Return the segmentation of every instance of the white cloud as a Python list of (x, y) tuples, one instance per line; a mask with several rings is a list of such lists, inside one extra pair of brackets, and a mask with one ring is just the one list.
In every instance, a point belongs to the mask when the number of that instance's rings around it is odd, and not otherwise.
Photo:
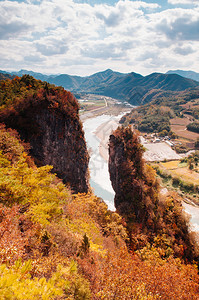
[(199, 8), (190, 9), (186, 8), (176, 8), (163, 10), (155, 3), (148, 3), (141, 1), (120, 0), (114, 5), (99, 4), (91, 5), (70, 0), (46, 0), (21, 2), (5, 0), (0, 2), (0, 49), (1, 55), (0, 59), (1, 69), (10, 69), (10, 64), (14, 68), (28, 68), (40, 72), (76, 74), (83, 75), (90, 74), (103, 69), (111, 68), (123, 72), (129, 72), (133, 71), (144, 74), (155, 71), (163, 72), (173, 68), (181, 68), (186, 65), (186, 59), (196, 71), (199, 67), (198, 59), (199, 55)]
[(182, 5), (192, 4), (190, 5), (194, 4), (198, 5), (198, 0), (168, 0), (168, 4), (169, 3), (173, 5), (184, 4)]
[(186, 55), (191, 54), (195, 52), (191, 46), (182, 46), (184, 47), (177, 46), (174, 51), (175, 51), (175, 53), (186, 56)]

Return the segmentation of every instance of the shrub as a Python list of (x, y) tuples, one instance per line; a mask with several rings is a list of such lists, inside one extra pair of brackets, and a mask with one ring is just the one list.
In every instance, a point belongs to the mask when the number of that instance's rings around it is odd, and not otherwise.
[(199, 122), (193, 122), (187, 125), (187, 130), (192, 131), (198, 133), (199, 133)]

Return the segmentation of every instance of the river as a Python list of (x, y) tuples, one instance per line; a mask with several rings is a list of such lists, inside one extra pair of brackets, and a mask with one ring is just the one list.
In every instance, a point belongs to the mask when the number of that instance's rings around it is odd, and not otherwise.
[[(89, 151), (90, 155), (89, 170), (90, 168), (90, 184), (93, 189), (95, 194), (103, 199), (108, 206), (109, 209), (113, 211), (115, 210), (114, 203), (114, 198), (115, 194), (110, 181), (108, 167), (108, 163), (106, 159), (100, 155), (100, 147), (104, 147), (104, 150), (107, 151), (107, 139), (111, 130), (114, 130), (116, 126), (112, 124), (118, 124), (121, 117), (121, 115), (116, 117), (109, 115), (101, 115), (94, 118), (90, 118), (84, 121), (83, 126), (85, 133), (85, 137)], [(99, 127), (102, 134), (104, 138), (100, 139), (96, 134)], [(107, 124), (111, 124), (110, 127), (107, 130)]]
[(199, 232), (199, 207), (197, 206), (193, 206), (195, 205), (188, 204), (184, 202), (183, 205), (184, 209), (190, 216), (191, 230)]

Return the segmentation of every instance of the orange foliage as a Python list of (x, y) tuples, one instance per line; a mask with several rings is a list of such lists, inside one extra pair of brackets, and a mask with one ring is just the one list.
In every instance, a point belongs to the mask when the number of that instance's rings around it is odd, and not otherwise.
[(36, 253), (37, 248), (39, 248), (38, 254), (41, 249), (39, 238), (40, 227), (38, 225), (34, 224), (26, 217), (20, 211), (19, 206), (14, 206), (11, 208), (6, 207), (1, 204), (0, 207), (0, 259), (1, 263), (8, 263), (13, 264), (17, 259), (21, 258), (26, 259), (31, 256), (32, 256), (34, 251)]
[(144, 262), (136, 255), (131, 255), (124, 249), (113, 249), (109, 252), (104, 260), (93, 257), (93, 259), (85, 258), (79, 262), (82, 270), (86, 276), (90, 281), (93, 294), (93, 299), (97, 300), (104, 299), (110, 300), (113, 299), (166, 299), (198, 299), (199, 291), (199, 284), (197, 270), (196, 268), (190, 265), (185, 265), (181, 264), (180, 260), (171, 259), (167, 261), (162, 260), (156, 256), (156, 252), (151, 251), (151, 255)]
[(1, 122), (11, 116), (19, 115), (29, 108), (35, 108), (42, 103), (42, 106), (45, 107), (45, 105), (58, 113), (62, 113), (76, 119), (78, 116), (79, 105), (73, 94), (61, 87), (55, 87), (55, 86), (39, 80), (34, 79), (33, 76), (25, 75), (20, 78), (16, 77), (10, 81), (1, 81), (0, 98), (0, 116)]

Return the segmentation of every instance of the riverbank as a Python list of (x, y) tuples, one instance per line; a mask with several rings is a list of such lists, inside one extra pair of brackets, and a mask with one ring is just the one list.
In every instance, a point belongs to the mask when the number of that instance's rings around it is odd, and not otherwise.
[(98, 137), (97, 137), (95, 133), (98, 127), (105, 123), (109, 121), (112, 116), (108, 115), (103, 115), (92, 118), (86, 119), (83, 123), (83, 128), (85, 132), (85, 137), (90, 155), (89, 167), (90, 173), (90, 184), (94, 192), (98, 197), (102, 198), (107, 205), (109, 209), (113, 211), (115, 210), (114, 203), (114, 197), (115, 193), (114, 192), (109, 178), (108, 165), (107, 161), (101, 156), (99, 151), (100, 147), (100, 141)]
[(90, 184), (93, 189), (95, 194), (99, 197), (101, 197), (108, 206), (109, 209), (113, 211), (115, 210), (114, 203), (114, 198), (115, 194), (111, 184), (108, 168), (108, 143), (111, 132), (117, 128), (119, 124), (119, 121), (123, 114), (115, 116), (111, 115), (103, 115), (105, 114), (95, 117), (86, 119), (83, 123), (83, 128), (85, 133), (85, 137), (90, 155), (89, 167), (90, 173)]
[(122, 116), (123, 115), (118, 115), (120, 116), (111, 117), (107, 122), (103, 123), (98, 127), (94, 133), (99, 140), (100, 142), (99, 149), (99, 153), (103, 158), (107, 163), (108, 161), (108, 156), (109, 158), (108, 152), (108, 148), (109, 138), (113, 131), (116, 130), (119, 124), (119, 121)]

